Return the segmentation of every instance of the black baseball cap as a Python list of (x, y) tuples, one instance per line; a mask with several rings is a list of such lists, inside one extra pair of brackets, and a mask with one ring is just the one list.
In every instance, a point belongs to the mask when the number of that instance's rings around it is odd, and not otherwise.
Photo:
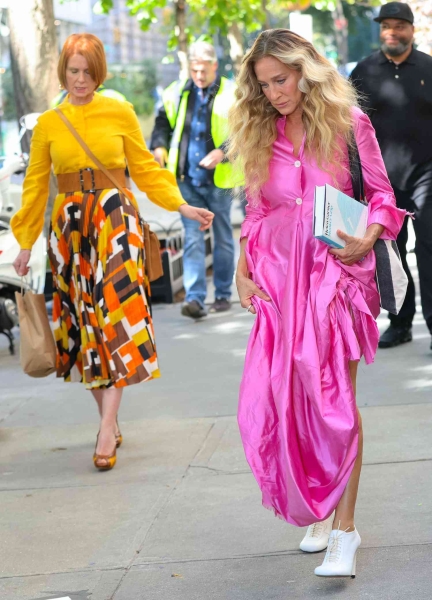
[(389, 2), (381, 7), (379, 15), (373, 20), (379, 23), (385, 19), (399, 19), (407, 21), (412, 24), (414, 23), (414, 16), (412, 11), (408, 5), (404, 3), (400, 2)]

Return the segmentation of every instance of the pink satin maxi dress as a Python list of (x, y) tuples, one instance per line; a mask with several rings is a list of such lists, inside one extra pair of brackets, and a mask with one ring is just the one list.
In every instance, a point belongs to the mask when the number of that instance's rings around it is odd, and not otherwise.
[[(277, 120), (277, 138), (274, 144), (269, 179), (263, 187), (261, 201), (249, 204), (241, 235), (247, 237), (246, 254), (248, 268), (254, 282), (271, 297), (270, 303), (253, 296), (252, 302), (258, 313), (249, 338), (240, 392), (238, 422), (247, 460), (262, 491), (263, 505), (291, 524), (305, 526), (328, 517), (338, 503), (353, 469), (358, 447), (358, 423), (356, 403), (349, 372), (349, 361), (358, 361), (363, 355), (367, 364), (374, 360), (379, 337), (376, 319), (380, 310), (378, 293), (374, 279), (375, 259), (373, 251), (362, 262), (350, 267), (344, 265), (331, 254), (327, 245), (313, 238), (312, 229), (314, 186), (335, 183), (331, 175), (318, 168), (313, 159), (306, 155), (302, 145), (298, 157), (293, 154), (293, 147), (284, 134), (285, 118)], [(368, 117), (358, 109), (353, 109), (355, 134), (362, 163), (366, 194), (369, 204), (369, 224), (377, 223), (384, 226), (383, 238), (395, 240), (407, 213), (397, 208), (373, 128)], [(337, 176), (338, 189), (353, 196), (347, 152), (345, 161), (346, 171)]]

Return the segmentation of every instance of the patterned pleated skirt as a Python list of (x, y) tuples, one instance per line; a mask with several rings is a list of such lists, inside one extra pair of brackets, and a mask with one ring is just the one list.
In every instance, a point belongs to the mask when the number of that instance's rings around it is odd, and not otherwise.
[(90, 193), (77, 192), (57, 195), (53, 208), (49, 241), (49, 253), (54, 285), (53, 312), (54, 330), (57, 348), (57, 375), (67, 381), (81, 381), (88, 389), (126, 386), (159, 377), (159, 373), (152, 320), (148, 304), (149, 284), (144, 269), (144, 251), (142, 226), (138, 213), (128, 198), (114, 188)]

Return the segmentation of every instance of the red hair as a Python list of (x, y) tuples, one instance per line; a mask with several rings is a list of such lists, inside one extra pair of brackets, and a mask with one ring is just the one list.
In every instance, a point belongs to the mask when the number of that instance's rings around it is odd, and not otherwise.
[(68, 62), (71, 57), (76, 54), (82, 55), (87, 61), (90, 75), (98, 87), (106, 80), (107, 70), (106, 57), (102, 41), (97, 36), (87, 33), (81, 33), (79, 34), (73, 34), (68, 37), (65, 42), (60, 55), (57, 71), (59, 80), (62, 86), (66, 88), (66, 71)]

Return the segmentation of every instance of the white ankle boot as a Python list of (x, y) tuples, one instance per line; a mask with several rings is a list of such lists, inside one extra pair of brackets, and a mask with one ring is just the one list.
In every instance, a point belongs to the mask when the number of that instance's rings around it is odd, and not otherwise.
[(299, 548), (305, 552), (318, 552), (323, 550), (328, 546), (328, 542), (332, 527), (334, 516), (334, 512), (329, 518), (324, 521), (315, 523), (309, 526), (305, 536), (301, 542)]
[(332, 530), (330, 536), (327, 551), (322, 565), (315, 569), (315, 574), (319, 576), (338, 577), (355, 577), (356, 571), (356, 553), (361, 543), (361, 539), (356, 529), (349, 533), (339, 530)]

